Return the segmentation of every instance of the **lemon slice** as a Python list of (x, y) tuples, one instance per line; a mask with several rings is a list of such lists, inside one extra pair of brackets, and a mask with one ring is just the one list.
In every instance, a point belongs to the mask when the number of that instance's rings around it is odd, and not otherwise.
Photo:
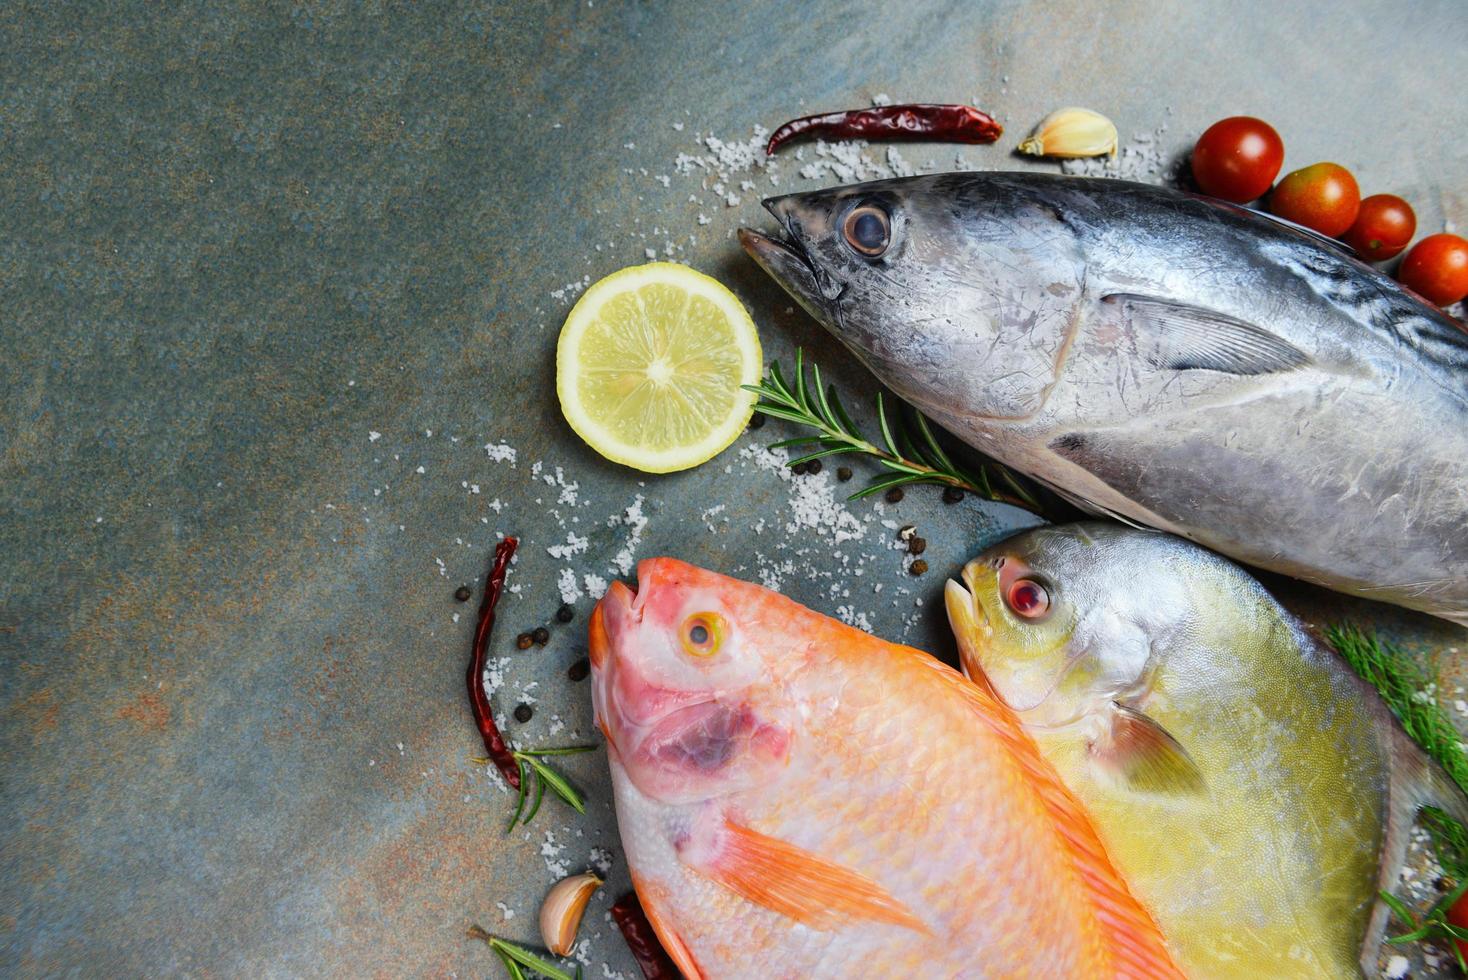
[(573, 307), (561, 331), (557, 353), (557, 392), (564, 415), (577, 434), (604, 457), (646, 472), (665, 473), (689, 468), (711, 459), (736, 439), (749, 421), (756, 396), (739, 387), (759, 381), (763, 354), (754, 322), (737, 298), (718, 281), (680, 264), (660, 262), (622, 269), (593, 284)]

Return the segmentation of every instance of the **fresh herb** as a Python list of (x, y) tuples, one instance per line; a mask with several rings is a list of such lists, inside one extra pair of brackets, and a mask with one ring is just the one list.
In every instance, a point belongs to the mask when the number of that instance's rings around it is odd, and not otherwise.
[[(517, 825), (528, 825), (541, 807), (547, 786), (558, 797), (579, 813), (585, 814), (584, 799), (566, 777), (545, 761), (543, 757), (576, 754), (593, 751), (596, 746), (572, 746), (571, 747), (529, 750), (513, 750), (512, 754), (518, 767), (519, 782), (517, 807), (507, 828), (507, 833)], [(531, 782), (535, 784), (533, 799), (529, 812), (525, 812), (526, 801), (531, 798)], [(489, 761), (485, 759), (475, 759), (480, 763)]]
[(1412, 927), (1410, 931), (1401, 935), (1388, 938), (1387, 943), (1397, 945), (1434, 938), (1445, 937), (1451, 940), (1450, 944), (1460, 969), (1468, 973), (1468, 965), (1458, 941), (1468, 941), (1468, 930), (1448, 921), (1449, 910), (1468, 890), (1468, 879), (1464, 879), (1454, 890), (1435, 903), (1423, 918), (1419, 921), (1405, 904), (1385, 891), (1380, 892), (1383, 901), (1394, 914)]
[[(1363, 679), (1375, 687), (1410, 737), (1445, 770), (1459, 787), (1468, 792), (1468, 756), (1450, 719), (1430, 692), (1431, 680), (1404, 651), (1348, 623), (1326, 628), (1325, 638)], [(1431, 835), (1438, 859), (1445, 872), (1458, 881), (1457, 887), (1433, 905), (1420, 922), (1400, 899), (1382, 890), (1381, 899), (1395, 915), (1412, 928), (1406, 933), (1386, 940), (1394, 945), (1434, 937), (1468, 940), (1468, 931), (1447, 921), (1448, 910), (1468, 891), (1468, 829), (1443, 811), (1428, 806), (1422, 813), (1422, 823)], [(1451, 944), (1461, 969), (1468, 970), (1457, 942)]]
[[(789, 461), (790, 467), (802, 467), (823, 457), (857, 452), (874, 458), (888, 471), (848, 498), (854, 500), (907, 485), (929, 483), (972, 492), (987, 499), (1001, 501), (1038, 513), (1041, 505), (1033, 493), (1010, 469), (989, 462), (972, 469), (958, 466), (941, 447), (924, 415), (904, 405), (889, 413), (882, 391), (876, 395), (876, 412), (885, 449), (869, 441), (862, 435), (841, 403), (834, 386), (823, 385), (819, 367), (812, 362), (808, 381), (802, 349), (797, 350), (793, 385), (786, 380), (778, 362), (772, 362), (767, 376), (757, 385), (743, 386), (761, 397), (754, 407), (758, 412), (813, 428), (817, 433), (773, 443), (770, 449), (802, 447), (809, 451)], [(1002, 482), (1008, 489), (996, 489), (996, 482)]]
[(567, 972), (527, 949), (517, 944), (492, 935), (477, 925), (471, 925), (467, 931), (469, 937), (486, 942), (499, 957), (513, 980), (527, 980), (526, 968), (550, 980), (581, 980), (581, 967), (577, 966), (574, 974)]

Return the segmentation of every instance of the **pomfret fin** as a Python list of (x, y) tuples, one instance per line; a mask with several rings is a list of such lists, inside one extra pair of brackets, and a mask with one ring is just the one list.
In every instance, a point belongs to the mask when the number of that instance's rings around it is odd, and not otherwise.
[(1101, 302), (1118, 306), (1134, 333), (1141, 353), (1154, 366), (1174, 370), (1204, 370), (1248, 376), (1289, 371), (1309, 364), (1311, 360), (1306, 353), (1262, 328), (1229, 315), (1167, 299), (1124, 293), (1103, 296)]
[(1103, 734), (1090, 745), (1090, 755), (1103, 769), (1129, 787), (1140, 792), (1167, 795), (1202, 794), (1206, 789), (1204, 778), (1185, 748), (1161, 725), (1140, 711), (1117, 702), (1112, 702), (1103, 726)]
[(770, 837), (726, 819), (711, 848), (697, 848), (708, 856), (684, 858), (691, 868), (750, 901), (816, 929), (828, 930), (847, 926), (852, 921), (872, 921), (900, 925), (922, 933), (931, 933), (927, 926), (905, 905), (874, 880), (795, 845)]

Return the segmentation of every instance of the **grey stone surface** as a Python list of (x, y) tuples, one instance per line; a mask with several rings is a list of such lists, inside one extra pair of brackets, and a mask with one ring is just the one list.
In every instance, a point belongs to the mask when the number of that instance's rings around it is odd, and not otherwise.
[[(526, 539), (494, 647), (510, 659), (501, 715), (532, 682), (536, 719), (508, 730), (527, 745), (593, 740), (587, 684), (564, 679), (582, 650), (588, 600), (544, 649), (515, 653), (514, 632), (552, 620), (561, 568), (603, 574), (632, 529), (607, 525), (641, 494), (648, 522), (636, 555), (669, 554), (748, 577), (790, 560), (784, 590), (826, 613), (852, 604), (878, 633), (951, 655), (939, 600), (943, 577), (1024, 515), (916, 490), (884, 517), (918, 524), (929, 541), (927, 577), (906, 577), (870, 502), (848, 508), (869, 532), (839, 546), (815, 531), (787, 535), (790, 485), (731, 451), (715, 463), (675, 477), (645, 477), (597, 459), (561, 422), (552, 383), (555, 336), (572, 296), (552, 292), (664, 251), (728, 282), (751, 308), (772, 358), (805, 344), (849, 393), (870, 388), (864, 374), (743, 257), (730, 233), (759, 220), (766, 179), (728, 208), (672, 163), (703, 132), (736, 139), (805, 111), (895, 100), (976, 100), (1010, 128), (1003, 145), (958, 152), (974, 167), (1030, 166), (1006, 152), (1049, 109), (1076, 102), (1109, 113), (1127, 138), (1166, 124), (1165, 149), (1178, 153), (1214, 118), (1243, 111), (1269, 117), (1286, 138), (1289, 168), (1329, 158), (1416, 204), (1424, 228), (1468, 224), (1468, 162), (1461, 75), (1468, 11), (1459, 0), (1291, 5), (1264, 3), (699, 4), (583, 2), (486, 5), (373, 3), (9, 5), (0, 10), (0, 676), (0, 973), (7, 975), (499, 975), (490, 951), (463, 938), (470, 921), (527, 942), (551, 875), (540, 847), (552, 831), (572, 871), (605, 846), (617, 863), (587, 919), (592, 976), (634, 969), (602, 913), (625, 885), (601, 752), (564, 764), (592, 801), (585, 819), (550, 801), (529, 831), (503, 835), (511, 800), (479, 766), (461, 680), (473, 615), (451, 592), (480, 575), (497, 530)], [(1363, 618), (1428, 655), (1464, 645), (1461, 629), (1286, 586), (1291, 603), (1311, 618)], [(529, 471), (536, 459), (580, 485), (575, 507)], [(587, 551), (563, 562), (547, 554), (569, 532), (588, 536)], [(516, 467), (490, 460), (481, 446), (504, 441), (519, 450)], [(910, 147), (908, 160), (952, 162), (952, 148)], [(806, 186), (787, 162), (781, 188)]]

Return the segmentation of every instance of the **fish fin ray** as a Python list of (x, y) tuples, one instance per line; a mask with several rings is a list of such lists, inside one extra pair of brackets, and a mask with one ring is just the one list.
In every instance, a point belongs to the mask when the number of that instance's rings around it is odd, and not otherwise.
[(1190, 795), (1204, 792), (1207, 788), (1203, 776), (1187, 751), (1164, 727), (1140, 711), (1114, 701), (1104, 736), (1090, 747), (1091, 756), (1101, 767), (1132, 789), (1142, 792), (1166, 795)]
[(829, 932), (855, 921), (873, 921), (903, 926), (931, 936), (931, 930), (905, 905), (874, 880), (795, 845), (768, 836), (726, 819), (714, 855), (707, 861), (692, 865), (695, 871), (715, 881), (749, 901), (808, 926)]
[(704, 980), (705, 975), (692, 955), (683, 939), (658, 909), (658, 902), (662, 889), (653, 889), (633, 873), (632, 882), (645, 916), (665, 951), (686, 980)]
[(1183, 975), (1174, 961), (1154, 918), (1137, 900), (1111, 860), (1084, 807), (1071, 792), (1012, 711), (985, 688), (971, 682), (931, 657), (921, 659), (951, 685), (961, 690), (979, 716), (1004, 743), (1032, 786), (1057, 832), (1101, 925), (1107, 949), (1114, 961), (1114, 975), (1120, 977), (1182, 980)]
[(1248, 376), (1289, 371), (1312, 363), (1306, 353), (1263, 328), (1226, 314), (1165, 299), (1126, 293), (1114, 293), (1103, 297), (1102, 302), (1118, 305), (1135, 333), (1141, 354), (1154, 366), (1175, 370), (1205, 370)]

